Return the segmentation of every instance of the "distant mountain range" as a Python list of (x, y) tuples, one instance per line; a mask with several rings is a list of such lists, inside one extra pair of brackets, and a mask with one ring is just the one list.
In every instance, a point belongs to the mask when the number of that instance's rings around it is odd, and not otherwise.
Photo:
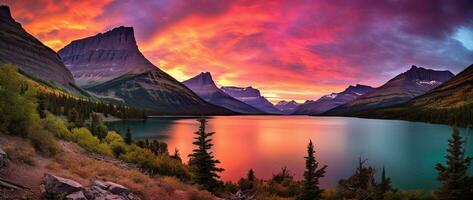
[(274, 106), (283, 113), (286, 114), (292, 114), (300, 104), (293, 100), (289, 101), (286, 101), (284, 100), (279, 102)]
[(473, 120), (473, 65), (471, 65), (454, 77), (430, 91), (411, 100), (405, 103), (392, 106), (385, 108), (357, 112), (352, 114), (360, 117), (375, 118), (398, 119), (450, 124), (455, 123), (461, 125), (470, 125)]
[(16, 22), (12, 17), (9, 7), (0, 5), (0, 66), (7, 63), (13, 64), (21, 70), (21, 72), (28, 76), (42, 81), (49, 85), (61, 88), (74, 93), (81, 93), (80, 89), (75, 84), (75, 82), (70, 72), (66, 68), (62, 62), (58, 54), (23, 29), (20, 23)]
[(221, 87), (221, 90), (233, 97), (266, 113), (273, 114), (281, 114), (283, 113), (279, 110), (270, 102), (263, 96), (261, 96), (261, 94), (259, 90), (252, 87), (242, 87), (229, 86), (225, 87)]
[(320, 114), (342, 105), (346, 103), (350, 102), (367, 93), (371, 91), (373, 88), (369, 86), (361, 85), (358, 84), (354, 86), (350, 86), (343, 91), (339, 93), (334, 93), (327, 95), (323, 96), (315, 101), (308, 101), (298, 106), (293, 113), (299, 115), (303, 114), (306, 115), (313, 115)]
[(472, 116), (473, 104), (473, 64), (455, 77), (450, 71), (437, 71), (414, 66), (390, 80), (380, 87), (376, 88), (360, 85), (350, 86), (342, 92), (326, 95), (315, 101), (309, 100), (302, 104), (292, 101), (281, 101), (275, 106), (261, 95), (260, 91), (252, 87), (217, 87), (209, 73), (202, 73), (193, 78), (181, 83), (151, 63), (138, 49), (132, 27), (118, 27), (104, 33), (74, 41), (56, 53), (24, 30), (20, 24), (13, 19), (8, 6), (0, 6), (0, 64), (11, 63), (18, 67), (21, 73), (34, 80), (72, 93), (87, 96), (93, 95), (98, 98), (124, 103), (128, 105), (153, 111), (153, 114), (175, 114), (208, 115), (249, 114), (292, 114), (328, 115), (417, 120), (444, 123), (459, 122), (458, 116)]
[(238, 100), (219, 89), (215, 84), (210, 73), (206, 72), (198, 75), (183, 82), (184, 86), (185, 85), (197, 94), (206, 101), (210, 103), (224, 107), (236, 112), (248, 114), (263, 114), (263, 112), (249, 105)]
[(414, 98), (427, 92), (452, 78), (455, 75), (448, 71), (437, 71), (416, 66), (412, 66), (409, 70), (395, 77), (380, 87), (374, 89), (350, 102), (335, 108), (325, 113), (329, 115), (350, 115), (349, 113), (357, 112), (365, 110), (380, 108), (402, 103), (406, 102)]
[(155, 66), (142, 55), (137, 46), (132, 27), (125, 27), (121, 26), (105, 33), (101, 33), (94, 36), (74, 41), (59, 51), (60, 56), (79, 84), (96, 96), (104, 99), (126, 103), (128, 105), (149, 110), (156, 114), (234, 114), (234, 112), (224, 108), (207, 103), (192, 91), (169, 75)]

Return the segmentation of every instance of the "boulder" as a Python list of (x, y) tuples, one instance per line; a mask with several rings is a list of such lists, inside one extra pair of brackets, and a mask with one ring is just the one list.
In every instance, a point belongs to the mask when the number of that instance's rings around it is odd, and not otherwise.
[(106, 195), (111, 194), (111, 193), (106, 190), (99, 187), (100, 186), (91, 185), (91, 186), (84, 188), (84, 193), (88, 200), (90, 200), (103, 199)]
[(4, 165), (5, 167), (8, 161), (8, 157), (5, 151), (0, 147), (0, 168), (4, 167)]
[(79, 183), (75, 181), (68, 179), (56, 176), (49, 174), (45, 174), (42, 180), (41, 187), (46, 196), (59, 196), (63, 195), (65, 196), (82, 190), (82, 185)]
[(233, 194), (229, 197), (224, 200), (256, 200), (256, 193), (254, 191), (250, 190), (243, 191), (239, 190), (238, 189), (237, 193)]
[(66, 196), (65, 199), (68, 200), (88, 200), (84, 194), (83, 191), (79, 191), (75, 192)]
[(108, 191), (109, 191), (113, 194), (121, 194), (128, 195), (130, 192), (131, 191), (127, 188), (119, 184), (118, 184), (111, 182), (106, 182), (106, 183), (109, 187), (108, 186)]

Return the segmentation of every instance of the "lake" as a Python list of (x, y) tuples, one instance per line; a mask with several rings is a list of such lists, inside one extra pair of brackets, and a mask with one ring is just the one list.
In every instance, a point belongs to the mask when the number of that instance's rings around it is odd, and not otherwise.
[[(226, 169), (221, 175), (223, 180), (236, 181), (240, 178), (246, 176), (247, 171), (252, 168), (258, 178), (268, 179), (285, 165), (297, 179), (301, 179), (305, 165), (306, 148), (310, 139), (315, 144), (316, 158), (320, 163), (328, 165), (325, 177), (321, 179), (321, 185), (326, 188), (336, 187), (338, 180), (350, 176), (356, 168), (360, 156), (367, 159), (368, 164), (376, 168), (378, 179), (383, 165), (386, 169), (387, 175), (391, 177), (394, 186), (401, 189), (422, 189), (431, 190), (437, 187), (435, 164), (444, 161), (447, 145), (452, 131), (449, 126), (443, 125), (391, 120), (381, 120), (335, 117), (283, 116), (217, 116), (208, 118), (207, 131), (216, 132), (213, 137), (215, 157), (221, 161), (220, 167)], [(175, 148), (179, 149), (182, 158), (187, 161), (187, 156), (193, 149), (192, 141), (199, 124), (194, 117), (151, 117), (146, 122), (138, 121), (121, 121), (108, 123), (110, 129), (115, 129), (123, 133), (130, 127), (134, 139), (156, 139), (168, 143), (169, 152), (173, 153)], [(468, 138), (468, 155), (473, 155), (473, 137)], [(461, 133), (464, 138), (467, 133), (472, 136), (473, 130), (462, 129)]]

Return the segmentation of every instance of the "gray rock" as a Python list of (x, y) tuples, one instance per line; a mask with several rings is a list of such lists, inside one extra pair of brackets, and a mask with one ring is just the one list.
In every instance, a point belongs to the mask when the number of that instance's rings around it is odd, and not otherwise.
[(108, 191), (109, 191), (113, 194), (121, 194), (128, 195), (130, 192), (131, 191), (127, 188), (119, 184), (118, 184), (111, 182), (106, 182), (106, 183), (109, 187), (108, 186)]
[(42, 189), (46, 196), (55, 196), (68, 195), (78, 191), (82, 191), (82, 185), (79, 183), (75, 181), (68, 179), (56, 176), (49, 174), (45, 174), (42, 180), (42, 186), (41, 184)]
[(102, 189), (107, 190), (109, 187), (109, 185), (103, 181), (98, 180), (94, 180), (91, 185), (94, 186), (96, 186)]
[(4, 152), (2, 148), (0, 148), (0, 168), (4, 167), (4, 165), (5, 167), (8, 161), (8, 157), (5, 151)]
[(248, 190), (244, 191), (238, 190), (237, 193), (233, 194), (229, 197), (224, 200), (256, 200), (256, 193), (254, 191)]
[(123, 196), (112, 194), (107, 194), (107, 195), (94, 199), (97, 200), (127, 200), (129, 199), (125, 196)]
[(68, 200), (88, 200), (84, 194), (83, 191), (78, 191), (76, 192), (75, 192), (71, 194), (67, 195), (65, 199)]
[(104, 197), (108, 194), (112, 194), (110, 192), (106, 190), (101, 188), (98, 186), (91, 186), (84, 188), (84, 193), (87, 198), (87, 199), (92, 200), (99, 199)]

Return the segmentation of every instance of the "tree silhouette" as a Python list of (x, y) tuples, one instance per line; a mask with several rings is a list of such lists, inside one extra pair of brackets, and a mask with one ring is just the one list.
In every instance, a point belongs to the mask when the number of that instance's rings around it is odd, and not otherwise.
[(470, 182), (471, 177), (468, 177), (467, 172), (471, 163), (472, 157), (465, 157), (465, 151), (463, 147), (464, 142), (461, 136), (457, 127), (453, 127), (453, 131), (451, 139), (449, 139), (449, 143), (447, 151), (446, 161), (446, 165), (439, 163), (436, 164), (436, 168), (438, 171), (437, 179), (442, 182), (442, 185), (435, 193), (438, 199), (470, 199), (472, 195), (469, 182)]
[(128, 126), (127, 131), (125, 137), (125, 143), (130, 145), (132, 142), (132, 136), (130, 128)]
[(205, 129), (207, 121), (203, 118), (197, 120), (200, 124), (199, 131), (195, 132), (196, 136), (193, 144), (197, 146), (189, 156), (189, 165), (194, 173), (193, 181), (201, 186), (205, 189), (211, 192), (215, 192), (215, 191), (221, 183), (218, 179), (220, 178), (218, 173), (224, 170), (215, 166), (221, 162), (215, 159), (210, 150), (213, 146), (211, 136), (216, 133), (212, 132), (207, 133)]
[(319, 164), (316, 160), (314, 154), (315, 154), (314, 147), (312, 141), (310, 141), (307, 148), (307, 152), (308, 154), (306, 158), (306, 169), (304, 173), (304, 180), (301, 195), (297, 199), (304, 200), (313, 200), (320, 199), (323, 191), (319, 186), (319, 179), (323, 177), (325, 173), (326, 165), (320, 168), (319, 169)]

